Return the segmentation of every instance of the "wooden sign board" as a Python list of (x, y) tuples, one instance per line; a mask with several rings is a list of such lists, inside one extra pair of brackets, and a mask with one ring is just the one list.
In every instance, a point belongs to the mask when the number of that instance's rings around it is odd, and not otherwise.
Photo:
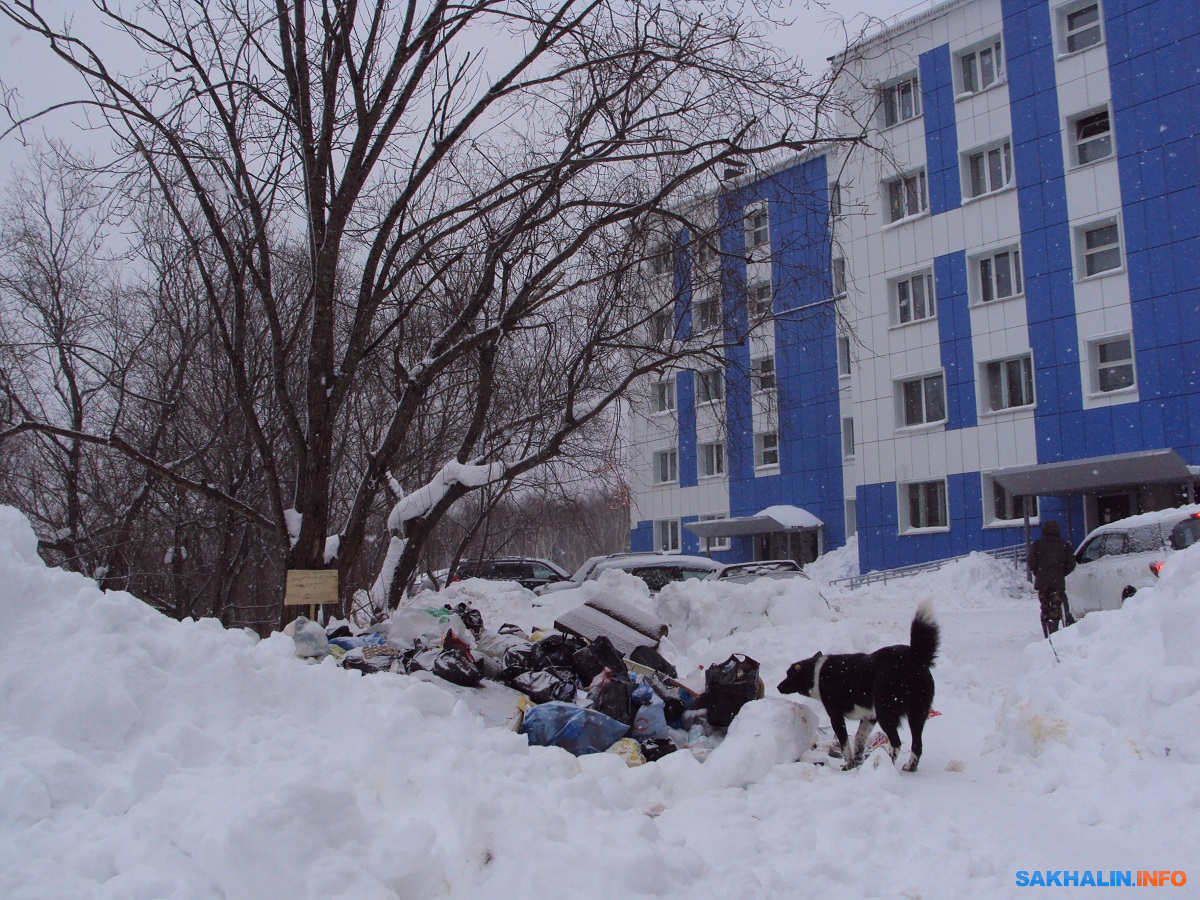
[(337, 569), (309, 570), (292, 569), (287, 571), (284, 605), (292, 606), (309, 606), (309, 618), (315, 620), (316, 607), (323, 604), (337, 604), (339, 600), (338, 587), (338, 573)]

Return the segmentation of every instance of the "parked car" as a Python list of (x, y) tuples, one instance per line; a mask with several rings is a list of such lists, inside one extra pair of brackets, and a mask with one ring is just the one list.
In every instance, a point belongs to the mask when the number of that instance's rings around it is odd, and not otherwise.
[[(1200, 511), (1175, 524), (1168, 538), (1169, 547), (1174, 551), (1181, 550), (1200, 542)], [(1165, 562), (1165, 554), (1163, 558), (1150, 563), (1149, 568), (1154, 576), (1158, 576)]]
[(648, 553), (616, 552), (609, 554), (593, 556), (584, 561), (569, 579), (562, 581), (549, 583), (540, 588), (535, 592), (542, 594), (550, 593), (579, 587), (586, 581), (597, 566), (602, 563), (611, 560), (635, 557), (656, 556), (667, 556), (659, 552)]
[(721, 568), (721, 564), (704, 557), (664, 554), (635, 554), (602, 560), (593, 567), (585, 580), (595, 580), (606, 570), (619, 569), (642, 579), (653, 592), (658, 592), (670, 582), (705, 578)]
[(535, 590), (546, 585), (566, 581), (569, 577), (565, 571), (554, 563), (544, 559), (520, 557), (505, 557), (487, 560), (463, 560), (455, 569), (450, 581), (457, 581), (469, 578), (479, 578), (497, 581), (513, 581), (530, 590)]
[(749, 583), (760, 578), (785, 579), (798, 577), (809, 580), (798, 563), (786, 560), (767, 560), (726, 564), (708, 576), (708, 580), (719, 580), (737, 583)]
[(1076, 552), (1077, 567), (1066, 579), (1066, 590), (1072, 615), (1078, 618), (1091, 611), (1116, 609), (1139, 589), (1153, 584), (1156, 574), (1151, 567), (1155, 563), (1161, 564), (1166, 555), (1196, 540), (1195, 526), (1187, 524), (1200, 516), (1200, 504), (1133, 516), (1100, 526), (1087, 535)]

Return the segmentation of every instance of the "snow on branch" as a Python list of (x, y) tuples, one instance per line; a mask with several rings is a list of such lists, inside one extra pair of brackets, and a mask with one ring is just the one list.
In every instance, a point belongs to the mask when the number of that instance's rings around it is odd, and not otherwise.
[(388, 528), (391, 533), (400, 534), (404, 522), (420, 518), (429, 513), (454, 485), (459, 484), (474, 488), (499, 480), (504, 477), (508, 467), (504, 463), (476, 464), (466, 464), (452, 461), (445, 464), (427, 484), (401, 497), (392, 510), (388, 519)]

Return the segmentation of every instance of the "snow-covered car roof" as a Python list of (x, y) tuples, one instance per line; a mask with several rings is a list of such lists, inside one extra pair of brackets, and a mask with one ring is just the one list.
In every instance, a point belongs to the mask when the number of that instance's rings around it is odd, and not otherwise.
[(758, 561), (726, 564), (707, 577), (712, 580), (748, 582), (761, 577), (776, 578), (786, 578), (799, 577), (808, 579), (799, 564), (791, 560), (764, 560)]
[(1099, 526), (1086, 535), (1081, 545), (1097, 535), (1114, 532), (1127, 532), (1136, 528), (1152, 525), (1174, 524), (1200, 513), (1200, 504), (1192, 504), (1179, 507), (1148, 512), (1127, 517)]
[(709, 571), (713, 572), (721, 568), (721, 564), (705, 557), (671, 554), (660, 554), (653, 553), (618, 557), (603, 560), (595, 565), (587, 579), (595, 579), (603, 571), (614, 568), (629, 571), (639, 568), (656, 567), (675, 567)]

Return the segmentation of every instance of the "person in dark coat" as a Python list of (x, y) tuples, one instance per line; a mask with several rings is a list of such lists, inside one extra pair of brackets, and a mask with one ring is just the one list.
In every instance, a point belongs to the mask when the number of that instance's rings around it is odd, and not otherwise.
[(1077, 566), (1072, 546), (1060, 536), (1059, 523), (1055, 520), (1048, 520), (1042, 525), (1040, 538), (1031, 544), (1028, 559), (1029, 568), (1034, 576), (1034, 586), (1038, 593), (1043, 631), (1046, 637), (1059, 629), (1065, 611), (1069, 617), (1065, 588), (1065, 577)]

